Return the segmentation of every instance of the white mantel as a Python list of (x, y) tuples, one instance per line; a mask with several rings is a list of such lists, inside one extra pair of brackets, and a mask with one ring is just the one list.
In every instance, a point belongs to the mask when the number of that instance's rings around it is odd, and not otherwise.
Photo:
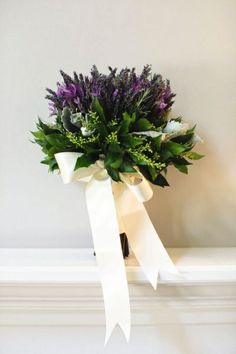
[[(99, 277), (96, 262), (96, 258), (93, 254), (93, 249), (77, 249), (63, 248), (53, 249), (39, 248), (35, 249), (29, 248), (22, 249), (6, 248), (0, 249), (0, 285), (7, 283), (16, 284), (24, 282), (33, 283), (53, 283), (66, 284), (76, 282), (77, 284), (86, 283), (99, 284)], [(166, 248), (169, 254), (179, 271), (183, 276), (183, 280), (172, 279), (166, 274), (160, 274), (160, 283), (188, 284), (194, 282), (202, 283), (215, 281), (220, 282), (236, 281), (236, 247), (229, 248)], [(127, 275), (130, 282), (141, 283), (145, 283), (146, 279), (134, 256), (131, 254), (125, 261), (126, 265)]]
[[(140, 353), (158, 353), (150, 344), (155, 342), (155, 348), (162, 348), (159, 354), (223, 354), (236, 354), (236, 341), (232, 333), (236, 328), (236, 248), (173, 248), (167, 250), (184, 279), (177, 280), (162, 271), (160, 278), (158, 289), (154, 291), (146, 280), (134, 257), (130, 256), (126, 261), (126, 266), (130, 292), (132, 317), (131, 341), (128, 347), (117, 328), (104, 350), (103, 343), (105, 333), (103, 300), (95, 258), (91, 249), (0, 249), (0, 354), (20, 354), (14, 349), (17, 344), (17, 334), (22, 333), (19, 340), (30, 335), (32, 339), (36, 334), (53, 346), (50, 337), (45, 338), (45, 331), (60, 333), (63, 327), (62, 346), (55, 350), (55, 354), (65, 353), (69, 343), (79, 350), (83, 347), (84, 353), (106, 353), (110, 350), (119, 352), (119, 348), (124, 353), (139, 353), (137, 350), (143, 348)], [(34, 340), (29, 347), (33, 354), (41, 353), (40, 349), (34, 347)], [(54, 354), (53, 349), (44, 349), (43, 354)], [(191, 339), (193, 345), (182, 344), (184, 337), (187, 342)], [(90, 334), (96, 344), (96, 348), (89, 342)], [(138, 343), (142, 328), (143, 344)], [(13, 343), (10, 339), (12, 333), (16, 339)]]

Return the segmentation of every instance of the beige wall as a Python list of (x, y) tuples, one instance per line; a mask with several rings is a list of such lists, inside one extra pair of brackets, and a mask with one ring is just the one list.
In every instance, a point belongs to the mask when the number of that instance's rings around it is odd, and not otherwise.
[(1, 107), (0, 126), (1, 130), (0, 147), (1, 162), (0, 167), (0, 247), (76, 247), (92, 245), (82, 187), (63, 186), (58, 176), (48, 175), (46, 167), (39, 164), (41, 154), (37, 146), (30, 144), (28, 131), (33, 129), (37, 115), (47, 119), (47, 104), (43, 98), (46, 86), (52, 87), (59, 77), (58, 72), (61, 67), (69, 73), (75, 70), (87, 72), (95, 62), (102, 71), (108, 66), (136, 66), (139, 70), (145, 63), (152, 63), (154, 71), (159, 72), (171, 80), (173, 90), (177, 93), (174, 113), (182, 115), (189, 122), (198, 124), (198, 131), (206, 143), (197, 149), (206, 155), (205, 159), (195, 163), (187, 177), (174, 171), (168, 172), (171, 188), (163, 190), (155, 188), (155, 196), (148, 205), (148, 210), (165, 244), (169, 246), (228, 246), (236, 244), (236, 169), (235, 164), (236, 152), (235, 63), (236, 55), (235, 35), (236, 25), (236, 1), (224, 0), (148, 0), (122, 0), (118, 1), (100, 0), (40, 0), (0, 0), (0, 95)]

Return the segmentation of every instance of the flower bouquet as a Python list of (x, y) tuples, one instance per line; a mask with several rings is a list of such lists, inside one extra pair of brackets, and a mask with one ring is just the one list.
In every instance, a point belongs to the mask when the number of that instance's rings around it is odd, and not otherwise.
[(182, 123), (182, 117), (168, 119), (175, 95), (171, 91), (169, 81), (163, 80), (161, 75), (155, 74), (151, 77), (151, 67), (147, 64), (140, 75), (136, 74), (135, 69), (122, 69), (118, 74), (116, 69), (109, 68), (110, 73), (107, 75), (101, 74), (94, 65), (90, 77), (74, 74), (73, 78), (61, 71), (64, 82), (57, 84), (57, 91), (47, 89), (48, 93), (46, 97), (49, 101), (50, 114), (55, 120), (51, 123), (44, 123), (39, 119), (37, 126), (38, 130), (34, 132), (35, 142), (41, 146), (45, 157), (42, 163), (48, 165), (51, 172), (59, 168), (58, 164), (55, 158), (55, 153), (75, 151), (82, 154), (76, 161), (75, 170), (82, 167), (87, 167), (100, 159), (104, 161), (104, 166), (111, 179), (117, 182), (121, 180), (120, 173), (135, 173), (139, 170), (151, 183), (164, 187), (169, 185), (166, 179), (167, 166), (172, 165), (181, 172), (187, 173), (190, 160), (198, 159), (203, 156), (191, 151), (199, 138), (194, 132), (195, 127), (189, 128), (188, 123)]
[[(51, 122), (46, 123), (39, 119), (37, 126), (37, 131), (33, 132), (35, 142), (41, 146), (44, 156), (42, 163), (48, 165), (50, 172), (59, 169), (64, 182), (80, 181), (86, 183), (86, 198), (96, 255), (103, 288), (107, 322), (107, 339), (114, 327), (118, 322), (128, 338), (130, 319), (128, 293), (124, 265), (122, 261), (121, 249), (117, 235), (126, 233), (131, 247), (150, 282), (155, 288), (159, 270), (163, 268), (176, 273), (176, 269), (165, 250), (142, 203), (151, 198), (152, 192), (149, 183), (164, 187), (169, 186), (166, 177), (168, 166), (173, 166), (181, 172), (187, 174), (191, 160), (201, 159), (202, 155), (192, 151), (196, 143), (201, 140), (195, 133), (195, 126), (191, 127), (179, 117), (169, 118), (175, 95), (171, 90), (169, 80), (163, 80), (161, 75), (151, 73), (151, 67), (146, 65), (139, 76), (134, 69), (124, 68), (120, 72), (110, 67), (107, 75), (99, 72), (95, 65), (92, 68), (90, 76), (74, 73), (72, 77), (61, 71), (63, 82), (57, 83), (56, 91), (47, 88)], [(111, 288), (114, 294), (109, 296)]]

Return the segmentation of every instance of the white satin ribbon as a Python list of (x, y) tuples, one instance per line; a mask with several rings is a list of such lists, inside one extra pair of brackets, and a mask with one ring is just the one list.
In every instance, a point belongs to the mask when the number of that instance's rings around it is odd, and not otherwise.
[(119, 230), (116, 217), (116, 212), (112, 190), (111, 179), (107, 178), (103, 180), (97, 180), (93, 178), (86, 186), (86, 198), (88, 211), (92, 232), (97, 261), (102, 285), (105, 309), (106, 317), (106, 336), (105, 343), (107, 342), (116, 324), (120, 326), (124, 333), (128, 342), (130, 333), (130, 309), (128, 288), (124, 263), (121, 247), (119, 234)]
[(128, 289), (124, 262), (120, 242), (119, 232), (126, 232), (131, 247), (147, 278), (156, 290), (159, 271), (164, 270), (176, 275), (179, 274), (167, 253), (152, 224), (150, 219), (142, 203), (150, 199), (153, 193), (148, 181), (140, 173), (134, 174), (121, 174), (121, 178), (124, 183), (112, 183), (111, 179), (104, 168), (103, 162), (99, 160), (94, 164), (86, 168), (80, 168), (74, 171), (74, 167), (77, 159), (81, 154), (74, 152), (66, 152), (55, 154), (55, 155), (64, 184), (76, 181), (80, 181), (87, 182), (85, 192), (87, 205), (100, 277), (102, 285), (106, 317), (106, 336), (105, 343), (107, 342), (114, 328), (117, 324), (121, 327), (128, 342), (130, 333), (130, 309)]
[(128, 184), (128, 188), (120, 184), (115, 186), (115, 201), (117, 212), (122, 223), (123, 228), (127, 235), (131, 247), (141, 267), (147, 278), (155, 290), (157, 286), (158, 276), (160, 271), (165, 271), (175, 276), (180, 276), (175, 266), (170, 258), (161, 241), (152, 223), (144, 206), (141, 202), (143, 199), (144, 195), (148, 195), (147, 189), (145, 194), (142, 195), (141, 191), (147, 187), (146, 185), (147, 181), (144, 179), (141, 183), (139, 188), (136, 189), (136, 193), (130, 193), (130, 189), (134, 192), (134, 186), (131, 188)]

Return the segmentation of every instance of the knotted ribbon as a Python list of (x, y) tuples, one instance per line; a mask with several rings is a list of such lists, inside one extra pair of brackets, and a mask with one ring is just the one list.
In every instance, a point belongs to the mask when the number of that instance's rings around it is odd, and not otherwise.
[(82, 154), (74, 152), (65, 152), (55, 154), (63, 182), (65, 183), (76, 182), (86, 182), (85, 193), (97, 262), (102, 285), (106, 318), (106, 334), (105, 343), (107, 342), (115, 326), (119, 324), (128, 342), (130, 334), (130, 308), (128, 287), (124, 262), (120, 242), (119, 232), (126, 232), (130, 246), (135, 255), (147, 278), (156, 290), (159, 271), (164, 270), (178, 276), (178, 272), (165, 249), (154, 228), (143, 203), (151, 198), (153, 194), (152, 190), (148, 182), (141, 173), (137, 172), (132, 174), (124, 173), (120, 175), (121, 179), (124, 183), (117, 183), (111, 180), (104, 167), (104, 163), (100, 160), (86, 168), (80, 168), (74, 171), (74, 169), (77, 159)]

